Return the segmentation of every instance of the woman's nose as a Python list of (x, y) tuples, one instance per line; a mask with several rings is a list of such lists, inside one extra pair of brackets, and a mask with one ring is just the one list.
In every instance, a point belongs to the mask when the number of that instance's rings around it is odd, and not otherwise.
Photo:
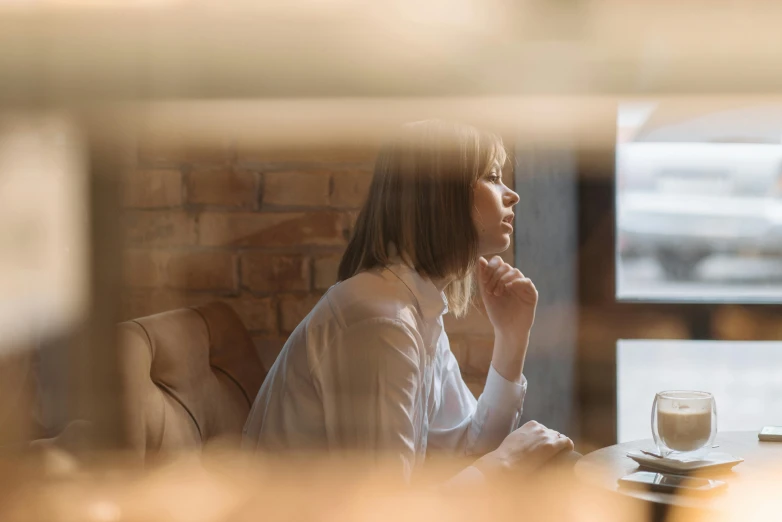
[(512, 207), (518, 203), (520, 199), (519, 195), (511, 189), (507, 189), (504, 198), (505, 205), (508, 207)]

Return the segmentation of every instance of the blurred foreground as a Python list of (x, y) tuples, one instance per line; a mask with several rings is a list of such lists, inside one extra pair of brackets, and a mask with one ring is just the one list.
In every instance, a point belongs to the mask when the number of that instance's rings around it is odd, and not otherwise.
[(425, 522), (442, 519), (452, 522), (483, 520), (606, 521), (647, 520), (647, 508), (640, 502), (576, 480), (572, 469), (552, 469), (525, 476), (509, 476), (503, 484), (445, 492), (438, 484), (454, 470), (434, 464), (422, 473), (411, 487), (404, 486), (379, 464), (369, 472), (362, 461), (327, 459), (316, 456), (294, 460), (253, 458), (245, 454), (220, 450), (205, 451), (203, 455), (181, 454), (146, 470), (131, 464), (132, 460), (120, 454), (105, 455), (84, 468), (59, 450), (47, 449), (38, 455), (37, 462), (6, 461), (0, 464), (0, 518), (5, 522), (50, 521), (87, 521), (202, 522), (272, 520)]
[(453, 468), (432, 464), (409, 487), (401, 484), (383, 463), (367, 463), (357, 459), (325, 458), (315, 455), (287, 460), (280, 458), (256, 458), (223, 448), (213, 448), (201, 454), (185, 453), (171, 455), (145, 470), (130, 457), (118, 453), (93, 456), (88, 463), (78, 463), (73, 456), (51, 447), (39, 449), (25, 461), (7, 460), (0, 462), (0, 519), (9, 522), (47, 521), (146, 522), (206, 522), (270, 520), (427, 522), (438, 519), (453, 522), (487, 520), (572, 522), (665, 520), (675, 522), (774, 520), (782, 505), (775, 489), (782, 475), (771, 466), (749, 479), (732, 483), (726, 495), (715, 500), (709, 509), (674, 507), (662, 511), (649, 504), (612, 491), (601, 482), (609, 473), (598, 468), (589, 469), (589, 476), (576, 475), (571, 468), (551, 467), (541, 471), (508, 477), (502, 482), (464, 489), (447, 490), (442, 481), (454, 472)]

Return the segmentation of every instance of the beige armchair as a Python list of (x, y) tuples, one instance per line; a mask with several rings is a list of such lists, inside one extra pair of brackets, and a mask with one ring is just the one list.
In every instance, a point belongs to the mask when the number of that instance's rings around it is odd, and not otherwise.
[(203, 306), (174, 310), (118, 324), (120, 368), (125, 392), (123, 398), (129, 442), (142, 458), (149, 460), (162, 453), (183, 450), (199, 450), (205, 445), (219, 440), (231, 445), (238, 445), (245, 420), (265, 374), (248, 332), (232, 308), (220, 301)]

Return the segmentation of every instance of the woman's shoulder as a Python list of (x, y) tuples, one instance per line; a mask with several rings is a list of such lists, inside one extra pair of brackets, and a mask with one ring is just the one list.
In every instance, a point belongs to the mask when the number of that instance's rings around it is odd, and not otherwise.
[(378, 319), (385, 319), (401, 321), (415, 327), (415, 302), (407, 287), (385, 269), (381, 268), (362, 272), (331, 287), (325, 296), (332, 311), (343, 326), (348, 327), (366, 321)]

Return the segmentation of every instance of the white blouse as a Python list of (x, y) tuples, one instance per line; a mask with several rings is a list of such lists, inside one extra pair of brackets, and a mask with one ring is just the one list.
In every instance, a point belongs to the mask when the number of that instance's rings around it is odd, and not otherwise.
[(400, 263), (389, 267), (364, 272), (331, 287), (290, 336), (260, 389), (245, 426), (243, 446), (267, 452), (357, 451), (372, 458), (398, 456), (404, 478), (409, 480), (414, 470), (423, 463), (428, 446), (462, 456), (480, 455), (495, 449), (514, 428), (520, 415), (526, 388), (526, 378), (520, 384), (507, 381), (491, 367), (482, 396), (477, 401), (464, 383), (443, 327), (442, 315), (447, 312), (445, 297), (433, 284), (407, 265)]

